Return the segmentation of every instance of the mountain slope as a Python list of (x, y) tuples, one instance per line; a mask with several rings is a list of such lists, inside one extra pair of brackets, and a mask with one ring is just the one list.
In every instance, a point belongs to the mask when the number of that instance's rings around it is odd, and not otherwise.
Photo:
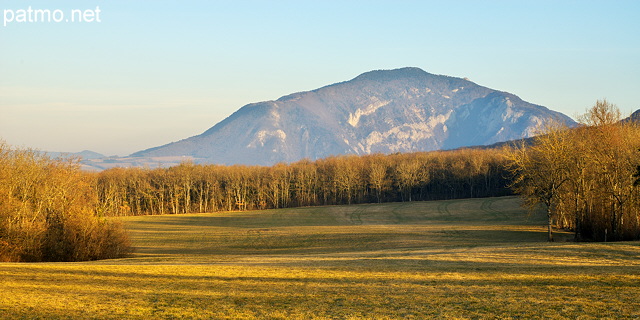
[(634, 112), (628, 117), (622, 120), (624, 122), (633, 122), (640, 123), (640, 109), (639, 109)]
[(292, 94), (273, 101), (260, 102), (247, 105), (200, 135), (162, 146), (138, 152), (132, 155), (144, 157), (175, 156), (191, 156), (202, 162), (226, 164), (248, 164), (269, 165), (279, 162), (291, 162), (306, 158), (314, 159), (341, 154), (357, 154), (426, 151), (492, 143), (531, 136), (537, 126), (553, 118), (571, 124), (575, 123), (568, 116), (523, 101), (515, 95), (486, 88), (465, 79), (430, 74), (416, 67), (367, 72), (351, 80), (310, 91)]

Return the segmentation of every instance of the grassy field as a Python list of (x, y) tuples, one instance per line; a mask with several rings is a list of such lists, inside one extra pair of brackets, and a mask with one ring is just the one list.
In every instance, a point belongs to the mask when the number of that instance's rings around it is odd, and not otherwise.
[(509, 318), (592, 319), (597, 318), (640, 319), (640, 243), (575, 243), (566, 241), (572, 235), (559, 232), (556, 243), (547, 243), (543, 214), (528, 215), (515, 197), (499, 198), (325, 207), (188, 215), (133, 217), (125, 219), (137, 251), (130, 258), (80, 263), (0, 264), (0, 318), (15, 319), (53, 318), (172, 319), (395, 319), (452, 318), (466, 319)]

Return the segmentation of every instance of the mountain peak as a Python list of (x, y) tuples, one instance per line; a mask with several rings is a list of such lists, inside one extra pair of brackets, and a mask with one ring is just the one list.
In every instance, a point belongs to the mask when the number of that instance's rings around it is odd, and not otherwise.
[(270, 165), (280, 162), (294, 162), (304, 158), (317, 159), (333, 155), (427, 151), (476, 145), (483, 145), (531, 136), (535, 128), (552, 118), (559, 118), (570, 124), (575, 122), (566, 116), (543, 107), (526, 102), (509, 93), (493, 90), (460, 78), (431, 74), (419, 68), (410, 67), (390, 70), (377, 70), (364, 73), (351, 80), (309, 91), (290, 94), (277, 100), (248, 104), (201, 135), (136, 153), (132, 156), (156, 157), (163, 156), (190, 156), (201, 162), (228, 164), (249, 164)]
[(430, 76), (431, 74), (419, 68), (415, 67), (404, 67), (404, 68), (384, 70), (375, 70), (363, 73), (355, 78), (354, 80), (384, 80), (404, 78), (410, 78)]

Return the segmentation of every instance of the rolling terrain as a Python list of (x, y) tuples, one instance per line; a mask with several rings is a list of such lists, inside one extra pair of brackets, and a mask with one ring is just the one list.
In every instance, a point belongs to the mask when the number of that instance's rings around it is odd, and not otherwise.
[(314, 319), (535, 318), (573, 319), (578, 318), (636, 318), (640, 316), (640, 261), (640, 242), (580, 243), (564, 242), (572, 235), (558, 232), (559, 242), (547, 244), (544, 227), (545, 215), (540, 212), (529, 214), (520, 207), (520, 200), (515, 197), (424, 202), (414, 202), (202, 214), (133, 217), (122, 219), (131, 233), (136, 252), (130, 258), (79, 263), (0, 264), (0, 314), (2, 318), (59, 318), (164, 319), (185, 318), (208, 319)]

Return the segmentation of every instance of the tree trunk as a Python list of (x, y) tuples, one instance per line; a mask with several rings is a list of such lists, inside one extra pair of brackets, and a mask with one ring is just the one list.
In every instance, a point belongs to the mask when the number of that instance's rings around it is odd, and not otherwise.
[(552, 225), (553, 227), (553, 219), (551, 211), (551, 209), (548, 205), (547, 207), (548, 225), (548, 240), (549, 242), (553, 242), (554, 241), (553, 234)]

